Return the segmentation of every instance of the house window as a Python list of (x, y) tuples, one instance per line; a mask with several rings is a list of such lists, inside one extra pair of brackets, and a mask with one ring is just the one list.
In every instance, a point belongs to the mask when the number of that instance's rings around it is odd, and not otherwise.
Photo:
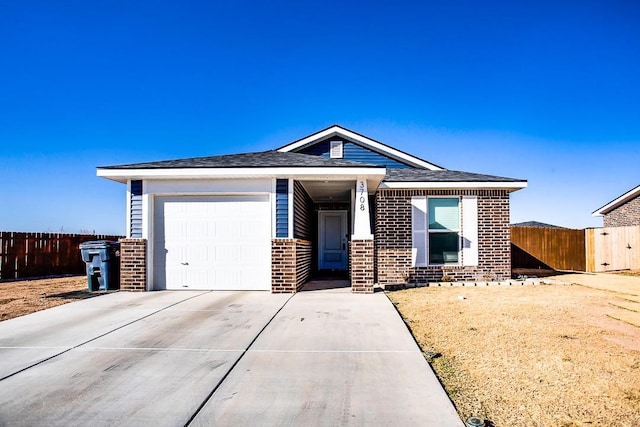
[(459, 259), (460, 225), (460, 219), (459, 198), (428, 198), (428, 222), (429, 226), (428, 231), (429, 264), (457, 264)]
[(412, 246), (415, 252), (415, 266), (421, 266), (451, 264), (459, 264), (460, 260), (461, 225), (460, 204), (460, 197), (412, 197)]
[(343, 145), (342, 141), (330, 141), (330, 158), (343, 158)]

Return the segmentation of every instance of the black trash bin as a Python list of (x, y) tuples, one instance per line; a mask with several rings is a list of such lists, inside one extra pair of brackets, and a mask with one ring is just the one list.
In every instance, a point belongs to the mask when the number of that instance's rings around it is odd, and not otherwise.
[(86, 264), (86, 268), (88, 283), (88, 290), (91, 291), (101, 290), (99, 291), (115, 290), (119, 289), (120, 263), (119, 253), (120, 243), (111, 241), (100, 240), (98, 241), (88, 241), (80, 244), (79, 246), (83, 260)]

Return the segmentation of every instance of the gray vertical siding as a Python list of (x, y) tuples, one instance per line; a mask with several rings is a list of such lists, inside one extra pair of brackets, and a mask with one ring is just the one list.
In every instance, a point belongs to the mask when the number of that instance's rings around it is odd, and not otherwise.
[(281, 238), (287, 238), (288, 237), (288, 179), (276, 179), (276, 237)]
[(142, 203), (143, 185), (143, 181), (139, 180), (131, 181), (131, 196), (130, 204), (131, 208), (130, 217), (130, 238), (142, 238)]
[(300, 182), (294, 180), (294, 238), (312, 241), (313, 240), (313, 223), (312, 219), (313, 211), (313, 202)]

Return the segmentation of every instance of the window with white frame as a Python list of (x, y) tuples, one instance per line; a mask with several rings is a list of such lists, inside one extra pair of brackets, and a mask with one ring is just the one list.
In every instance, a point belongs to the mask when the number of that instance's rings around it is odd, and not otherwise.
[[(454, 197), (431, 197), (417, 196), (411, 198), (412, 210), (412, 243), (416, 266), (443, 265), (462, 265), (464, 256), (464, 265), (477, 265), (477, 200), (476, 196)], [(461, 229), (464, 222), (465, 230)]]
[(428, 264), (458, 264), (459, 260), (460, 242), (460, 198), (428, 198)]

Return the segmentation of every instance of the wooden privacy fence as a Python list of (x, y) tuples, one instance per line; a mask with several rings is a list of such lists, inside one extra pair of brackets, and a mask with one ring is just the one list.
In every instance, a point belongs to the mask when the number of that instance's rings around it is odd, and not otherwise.
[(555, 228), (533, 227), (524, 227), (516, 226), (511, 228), (512, 258), (512, 268), (550, 268), (556, 270), (599, 272), (617, 270), (640, 269), (640, 226), (594, 228), (582, 230)]
[(516, 247), (512, 249), (512, 268), (549, 268), (557, 270), (585, 271), (586, 264), (585, 241), (585, 231), (576, 229), (551, 228), (539, 227), (524, 227), (516, 226), (511, 228), (511, 244)]
[(85, 264), (82, 260), (79, 248), (80, 243), (93, 240), (117, 240), (123, 236), (107, 235), (65, 234), (59, 233), (38, 233), (4, 232), (0, 231), (0, 279), (11, 279), (69, 274), (83, 274), (85, 270)]
[(628, 227), (609, 227), (594, 229), (586, 229), (587, 272), (601, 272), (615, 270), (640, 269), (640, 226), (630, 226)]

